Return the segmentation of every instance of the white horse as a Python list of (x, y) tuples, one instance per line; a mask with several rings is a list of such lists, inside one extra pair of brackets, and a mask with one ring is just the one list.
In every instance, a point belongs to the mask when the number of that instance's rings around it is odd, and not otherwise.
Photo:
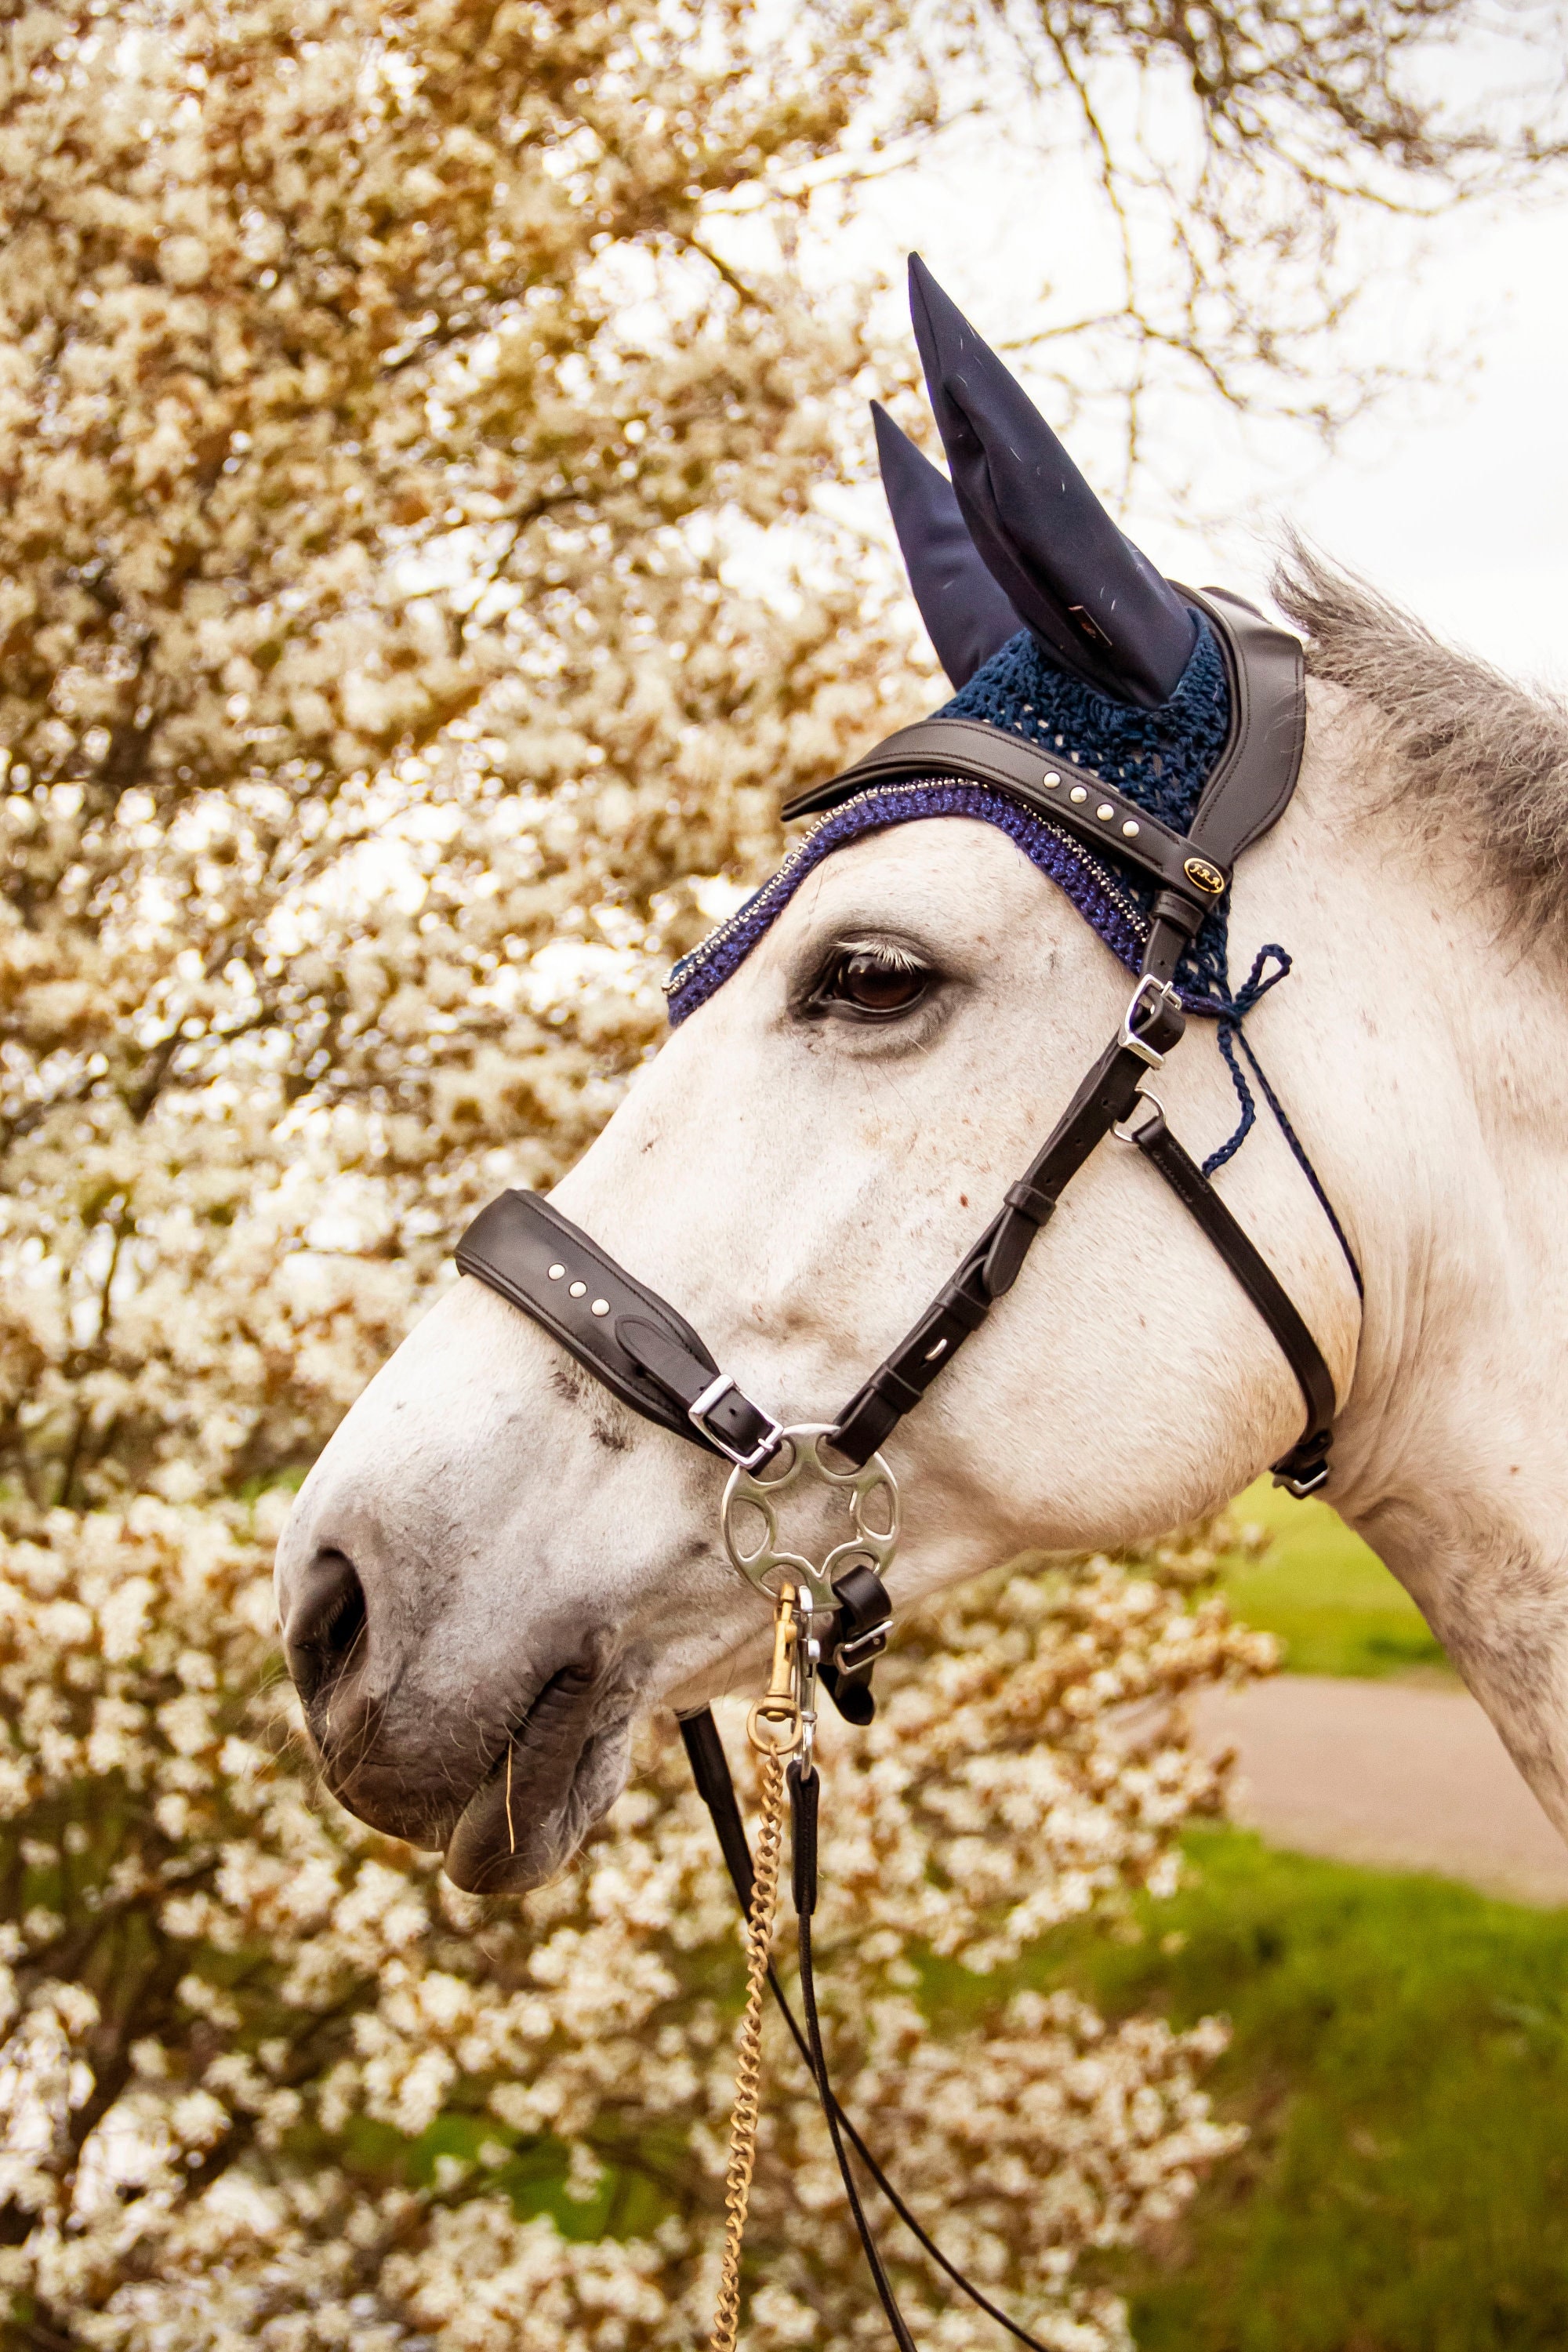
[[(1187, 976), (1212, 1012), (1224, 942), (1194, 895), (1225, 884), (1208, 856), (1177, 860), (1202, 843), (1256, 841), (1256, 799), (1226, 742), (1279, 772), (1282, 704), (1261, 670), (1223, 667), (1204, 609), (1130, 548), (1013, 378), (915, 261), (912, 314), (952, 482), (878, 415), (884, 474), (913, 585), (969, 728), (918, 730), (1028, 772), (989, 823), (972, 788), (875, 804), (876, 830), (800, 866), (739, 966), (679, 1029), (554, 1198), (563, 1213), (695, 1326), (744, 1392), (793, 1423), (829, 1422), (947, 1278), (1044, 1140), (1126, 1007), (1131, 928), (1185, 894), (1204, 925)], [(1551, 1814), (1568, 1832), (1567, 1243), (1556, 1055), (1568, 1041), (1568, 715), (1445, 648), (1373, 597), (1300, 555), (1277, 593), (1307, 639), (1311, 677), (1300, 790), (1236, 867), (1228, 904), (1230, 961), (1286, 942), (1295, 968), (1248, 1020), (1364, 1275), (1364, 1297), (1301, 1165), (1267, 1118), (1218, 1174), (1225, 1199), (1300, 1311), (1332, 1376), (1338, 1408), (1331, 1498), (1410, 1589)], [(366, 1820), (446, 1853), (459, 1885), (526, 1887), (550, 1873), (619, 1791), (638, 1710), (702, 1703), (760, 1654), (768, 1607), (726, 1562), (719, 1538), (720, 1465), (627, 1411), (521, 1312), (467, 1276), (430, 1311), (347, 1418), (303, 1487), (278, 1564), (286, 1645), (332, 1787)], [(1279, 1344), (1216, 1252), (1138, 1152), (1102, 1141), (1007, 1292), (890, 1441), (907, 1513), (890, 1592), (899, 1606), (1032, 1546), (1064, 1551), (1123, 1545), (1221, 1506), (1301, 1436), (1301, 1395)], [(1236, 1109), (1212, 1026), (1199, 1024), (1159, 1081), (1173, 1129), (1201, 1153), (1224, 1140)], [(1041, 752), (1077, 763), (1079, 813), (1023, 855), (1014, 813)], [(1150, 932), (1142, 969), (1173, 969), (1171, 918)]]
[[(1231, 929), (1238, 963), (1264, 940), (1289, 940), (1296, 968), (1249, 1024), (1365, 1269), (1364, 1307), (1301, 1171), (1266, 1118), (1219, 1184), (1303, 1311), (1333, 1370), (1340, 1405), (1331, 1498), (1409, 1589), (1549, 1811), (1568, 1831), (1568, 1238), (1557, 1055), (1568, 1044), (1568, 719), (1324, 570), (1299, 561), (1278, 592), (1310, 644), (1310, 729), (1301, 785), (1283, 822), (1238, 867)], [(795, 1420), (823, 1419), (911, 1321), (1038, 1141), (1126, 1002), (1127, 976), (1065, 901), (994, 828), (950, 818), (876, 835), (826, 858), (738, 973), (674, 1037), (554, 1197), (570, 1216), (690, 1318), (747, 1390)], [(336, 1632), (344, 1664), (312, 1716), (337, 1792), (371, 1821), (447, 1853), (460, 1883), (486, 1875), (504, 1835), (496, 1769), (506, 1757), (520, 1851), (500, 1884), (528, 1885), (555, 1867), (621, 1788), (634, 1716), (725, 1688), (760, 1655), (766, 1608), (723, 1559), (716, 1522), (724, 1467), (624, 1411), (527, 1318), (466, 1277), (428, 1313), (347, 1417), (301, 1491), (279, 1562), (284, 1619), (352, 1562)], [(1298, 1434), (1301, 1400), (1274, 1342), (1209, 1246), (1134, 1151), (1108, 1145), (1090, 1161), (1009, 1296), (897, 1437), (907, 1528), (890, 1587), (899, 1606), (1028, 1547), (1113, 1547), (1208, 1511), (1241, 1489)], [(903, 1017), (868, 1025), (817, 989), (849, 948), (913, 960), (925, 979)], [(1174, 1128), (1206, 1147), (1233, 1124), (1230, 1082), (1205, 1030), (1159, 1081)]]

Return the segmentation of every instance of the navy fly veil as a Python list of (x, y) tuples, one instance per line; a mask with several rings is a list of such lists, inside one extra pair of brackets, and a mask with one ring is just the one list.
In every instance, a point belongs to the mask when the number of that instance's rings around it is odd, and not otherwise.
[[(1235, 860), (1278, 821), (1296, 787), (1305, 731), (1301, 647), (1238, 600), (1164, 582), (1117, 530), (1017, 385), (915, 262), (910, 272), (916, 332), (952, 475), (950, 482), (878, 417), (894, 514), (915, 593), (957, 692), (941, 713), (895, 735), (784, 810), (823, 818), (770, 881), (671, 975), (671, 1021), (683, 1022), (736, 971), (820, 861), (844, 844), (912, 819), (959, 816), (996, 825), (1050, 878), (1138, 978), (1117, 1032), (949, 1281), (830, 1424), (832, 1451), (857, 1475), (1010, 1289), (1066, 1187), (1110, 1132), (1135, 1146), (1204, 1231), (1272, 1332), (1301, 1390), (1307, 1425), (1275, 1471), (1300, 1494), (1323, 1484), (1336, 1401), (1332, 1375), (1310, 1329), (1207, 1177), (1240, 1144), (1256, 1116), (1237, 1053), (1246, 1055), (1356, 1275), (1353, 1256), (1307, 1158), (1239, 1032), (1247, 1009), (1289, 966), (1281, 950), (1264, 948), (1243, 988), (1232, 993), (1226, 969), (1226, 915)], [(632, 1409), (727, 1458), (747, 1477), (773, 1461), (787, 1433), (721, 1369), (693, 1327), (548, 1202), (510, 1192), (483, 1213), (460, 1243), (458, 1260), (534, 1318)], [(1187, 1155), (1142, 1081), (1163, 1064), (1194, 1011), (1214, 1017), (1242, 1107), (1237, 1133), (1201, 1168)], [(838, 1655), (852, 1689), (860, 1634)]]
[[(1233, 731), (1233, 683), (1209, 621), (1118, 530), (1022, 389), (915, 257), (910, 267), (911, 317), (952, 481), (927, 460), (877, 403), (872, 407), (884, 486), (918, 605), (956, 692), (935, 719), (978, 721), (1064, 760), (1183, 835)], [(1111, 835), (1102, 849), (1003, 790), (952, 773), (875, 782), (830, 810), (765, 884), (673, 971), (666, 988), (672, 1028), (690, 1017), (741, 965), (822, 860), (845, 844), (915, 819), (960, 816), (996, 825), (1054, 882), (1126, 968), (1141, 971), (1160, 890), (1145, 872), (1125, 870)], [(1206, 909), (1174, 968), (1184, 1010), (1215, 1020), (1241, 1113), (1236, 1131), (1204, 1164), (1209, 1174), (1240, 1148), (1256, 1109), (1237, 1051), (1240, 1024), (1254, 1003), (1290, 969), (1283, 949), (1265, 947), (1239, 990), (1228, 976), (1228, 886)]]
[[(981, 719), (1089, 769), (1154, 815), (1184, 833), (1202, 788), (1226, 740), (1231, 706), (1224, 664), (1207, 623), (1200, 620), (1195, 646), (1171, 699), (1151, 710), (1114, 700), (1055, 667), (1029, 631), (1018, 630), (936, 715)], [(1152, 888), (1075, 841), (1063, 828), (984, 785), (934, 779), (869, 790), (825, 816), (762, 888), (674, 969), (667, 987), (671, 1026), (688, 1019), (743, 961), (817, 864), (846, 843), (915, 818), (960, 815), (995, 824), (1060, 888), (1122, 963), (1136, 971), (1146, 939)], [(1233, 1010), (1226, 967), (1226, 900), (1219, 901), (1176, 975), (1186, 1010), (1218, 1016)]]

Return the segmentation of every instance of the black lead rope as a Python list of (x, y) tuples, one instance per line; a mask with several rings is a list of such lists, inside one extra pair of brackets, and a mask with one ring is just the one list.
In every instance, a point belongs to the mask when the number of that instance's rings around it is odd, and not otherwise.
[[(876, 2289), (900, 2352), (916, 2352), (859, 2197), (844, 2144), (847, 2139), (890, 2208), (931, 2261), (981, 2310), (1031, 2352), (1049, 2352), (1044, 2345), (977, 2287), (936, 2243), (904, 2201), (830, 2087), (816, 2004), (810, 1925), (816, 1899), (818, 1777), (814, 1768), (806, 1782), (796, 1760), (788, 1772), (792, 1803), (793, 1889), (799, 1927), (802, 1995), (808, 2025), (804, 2030), (771, 1963), (767, 1978), (774, 2000), (817, 2090), (850, 2210)], [(742, 1916), (749, 1914), (753, 1874), (750, 1850), (723, 1745), (711, 1712), (707, 1706), (678, 1719), (696, 1789), (708, 1809)]]
[(787, 1779), (791, 1795), (793, 1887), (796, 1906), (801, 1982), (813, 2072), (840, 2177), (875, 2288), (900, 2352), (916, 2352), (914, 2341), (901, 2313), (864, 2210), (841, 2134), (841, 2109), (830, 2084), (817, 2006), (812, 1950), (812, 1919), (816, 1899), (816, 1856), (819, 1779), (814, 1764), (804, 1765), (797, 1756), (788, 1767)]

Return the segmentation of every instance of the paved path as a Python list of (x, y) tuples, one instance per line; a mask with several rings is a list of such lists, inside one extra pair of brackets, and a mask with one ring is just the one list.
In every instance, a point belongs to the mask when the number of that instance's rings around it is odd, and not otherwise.
[(1527, 1789), (1479, 1706), (1460, 1690), (1409, 1683), (1284, 1675), (1240, 1690), (1205, 1693), (1195, 1709), (1199, 1738), (1210, 1748), (1235, 1747), (1239, 1759), (1233, 1816), (1282, 1847), (1354, 1863), (1434, 1872), (1512, 1899), (1548, 1906), (1568, 1905), (1568, 1849)]

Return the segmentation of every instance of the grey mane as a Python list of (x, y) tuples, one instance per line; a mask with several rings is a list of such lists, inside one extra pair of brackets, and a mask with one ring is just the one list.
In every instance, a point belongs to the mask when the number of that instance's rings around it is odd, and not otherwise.
[(1568, 701), (1542, 688), (1527, 688), (1479, 658), (1445, 645), (1417, 619), (1295, 539), (1278, 567), (1272, 589), (1281, 610), (1306, 638), (1308, 672), (1371, 705), (1394, 761), (1390, 796), (1431, 837), (1442, 834), (1479, 856), (1506, 906), (1510, 931), (1568, 950)]

